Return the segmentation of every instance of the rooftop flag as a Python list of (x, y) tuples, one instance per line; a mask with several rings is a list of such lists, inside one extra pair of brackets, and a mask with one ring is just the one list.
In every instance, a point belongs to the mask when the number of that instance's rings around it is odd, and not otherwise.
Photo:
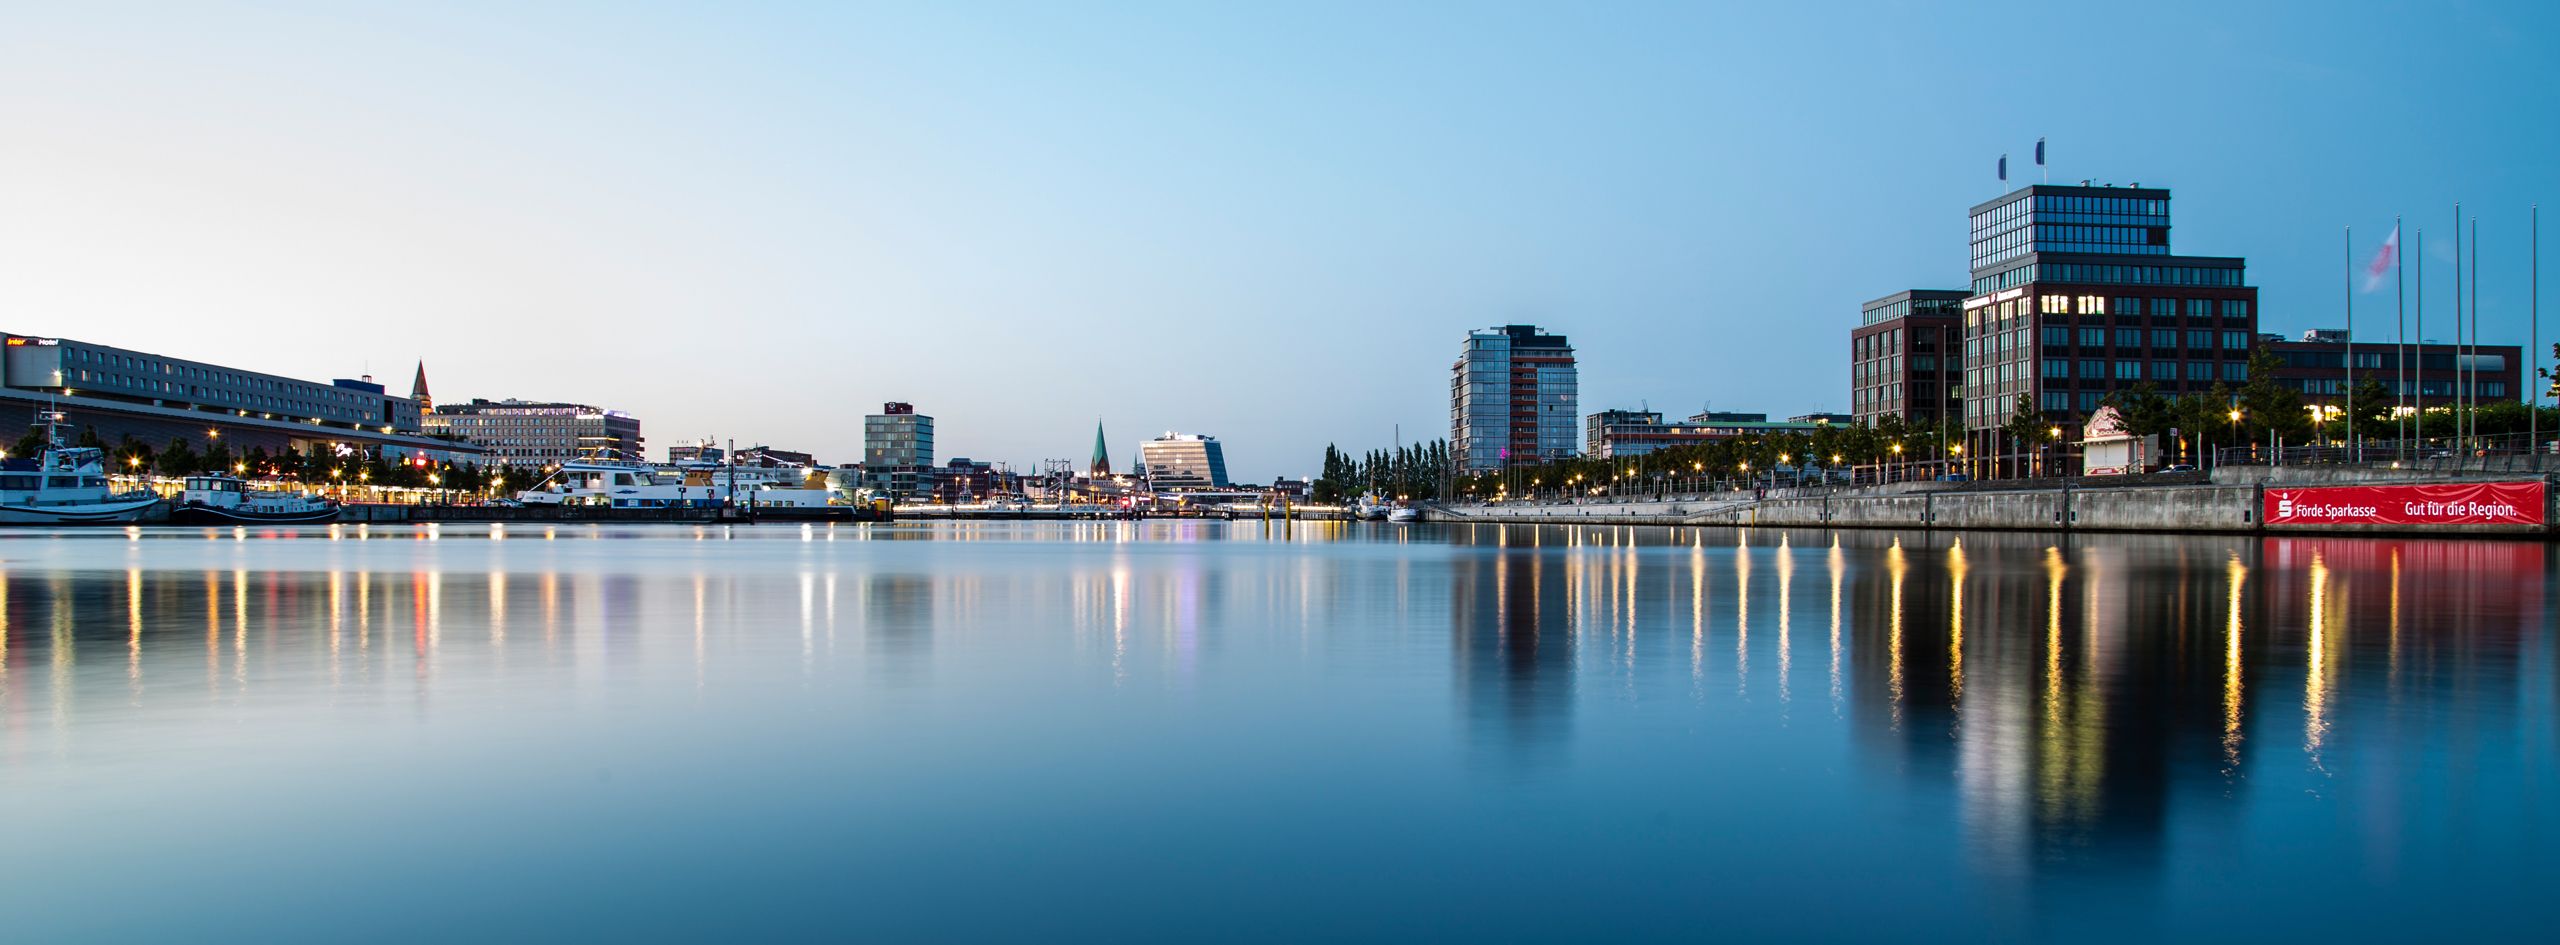
[(2391, 272), (2397, 261), (2398, 249), (2398, 228), (2395, 228), (2370, 261), (2366, 268), (2362, 291), (2371, 292), (2377, 289), (2385, 276)]
[(2034, 154), (2034, 162), (2037, 166), (2042, 167), (2046, 164), (2045, 148), (2045, 139), (2040, 137), (2036, 143)]
[(1998, 180), (2005, 182), (2007, 179), (2007, 174), (2006, 167), (2007, 155), (2003, 154), (1998, 160), (1997, 165)]

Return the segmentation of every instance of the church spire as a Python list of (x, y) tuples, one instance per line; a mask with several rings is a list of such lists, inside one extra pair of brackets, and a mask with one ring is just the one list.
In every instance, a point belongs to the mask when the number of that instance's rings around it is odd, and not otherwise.
[(433, 402), (423, 365), (422, 359), (418, 364), (410, 396), (414, 400), (418, 402), (421, 412), (433, 412)]
[(1096, 478), (1108, 478), (1111, 474), (1111, 469), (1102, 422), (1098, 418), (1092, 454), (1088, 470), (1089, 476)]

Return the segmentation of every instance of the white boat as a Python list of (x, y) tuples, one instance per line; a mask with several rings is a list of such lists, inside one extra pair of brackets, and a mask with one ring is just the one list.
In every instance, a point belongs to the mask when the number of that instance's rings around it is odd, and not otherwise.
[(516, 498), (525, 505), (605, 506), (615, 508), (719, 508), (733, 496), (737, 507), (777, 510), (822, 510), (832, 505), (833, 490), (809, 487), (806, 472), (797, 469), (735, 468), (706, 464), (661, 468), (637, 463), (598, 460), (570, 462)]
[(43, 449), (36, 458), (0, 460), (0, 525), (132, 524), (162, 500), (146, 489), (113, 494), (110, 490), (103, 449), (59, 446), (59, 432), (48, 428), (48, 439), (55, 443)]
[(234, 476), (214, 473), (186, 477), (180, 503), (171, 511), (171, 523), (187, 525), (310, 524), (333, 522), (340, 516), (340, 507), (332, 500), (299, 492), (250, 490), (244, 481)]
[(1383, 521), (1388, 520), (1391, 510), (1390, 504), (1372, 492), (1359, 497), (1349, 509), (1354, 521)]
[(1399, 506), (1388, 512), (1386, 520), (1391, 523), (1418, 523), (1421, 519), (1421, 514), (1418, 508), (1407, 506)]

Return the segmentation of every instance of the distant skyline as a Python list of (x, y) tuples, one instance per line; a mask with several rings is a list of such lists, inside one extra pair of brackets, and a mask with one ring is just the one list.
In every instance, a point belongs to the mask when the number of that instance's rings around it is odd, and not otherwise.
[[(1327, 442), (1354, 452), (1447, 435), (1447, 371), (1469, 329), (1532, 322), (1574, 339), (1583, 409), (1847, 411), (1847, 338), (1861, 302), (1902, 289), (1966, 285), (1965, 209), (2037, 177), (2032, 143), (2049, 139), (2052, 179), (2169, 187), (2179, 253), (2247, 257), (2266, 332), (2340, 326), (2347, 280), (2339, 229), (2353, 225), (2358, 264), (2402, 216), (2426, 232), (2428, 336), (2450, 338), (2453, 202), (2480, 218), (2483, 342), (2527, 343), (2527, 207), (2560, 194), (2560, 11), (2545, 3), (2298, 3), (2066, 7), (2050, 4), (1424, 6), (934, 5), (276, 7), (15, 5), (0, 23), (0, 331), (65, 336), (315, 380), (370, 373), (397, 391), (423, 359), (439, 401), (516, 397), (593, 403), (639, 416), (653, 452), (706, 435), (859, 460), (863, 415), (900, 400), (936, 418), (938, 458), (1086, 464), (1100, 416), (1122, 457), (1165, 430), (1218, 435), (1239, 481), (1313, 473)], [(2389, 340), (2389, 286), (2356, 299), (2359, 339)]]

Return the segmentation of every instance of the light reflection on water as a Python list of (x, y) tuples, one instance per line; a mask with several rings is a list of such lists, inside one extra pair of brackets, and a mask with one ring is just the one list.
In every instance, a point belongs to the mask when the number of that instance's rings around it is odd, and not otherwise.
[(49, 937), (417, 938), (508, 932), (646, 941), (827, 933), (898, 941), (1009, 938), (1433, 939), (1978, 938), (2514, 934), (2554, 878), (2555, 712), (2549, 548), (2531, 543), (1854, 532), (1113, 522), (973, 527), (461, 526), (15, 533), (0, 537), (0, 788), (21, 804), (0, 904)]

